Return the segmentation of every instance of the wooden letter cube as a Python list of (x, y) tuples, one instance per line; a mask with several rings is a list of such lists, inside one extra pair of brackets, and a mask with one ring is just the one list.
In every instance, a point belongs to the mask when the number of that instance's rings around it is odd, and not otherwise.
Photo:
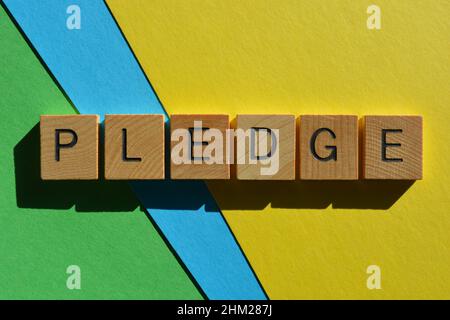
[(171, 132), (171, 162), (170, 173), (171, 179), (230, 179), (230, 165), (227, 159), (226, 136), (226, 132), (229, 127), (229, 115), (173, 115), (170, 122)]
[(365, 179), (417, 180), (422, 179), (422, 117), (418, 116), (364, 116), (363, 138), (364, 142), (363, 169), (363, 175)]
[(44, 115), (40, 117), (41, 177), (44, 180), (94, 180), (98, 179), (98, 171), (99, 117), (96, 115)]
[(144, 115), (106, 115), (105, 120), (105, 179), (114, 180), (147, 180), (164, 179), (165, 175), (164, 156), (164, 143), (164, 119), (163, 115), (154, 115), (146, 114)]
[(299, 140), (300, 148), (300, 179), (309, 180), (354, 180), (358, 179), (358, 120), (357, 116), (349, 115), (306, 115), (300, 117), (300, 135)]
[[(236, 122), (236, 171), (237, 179), (242, 180), (295, 180), (296, 130), (295, 115), (238, 115)], [(240, 129), (246, 132), (246, 136), (239, 132)]]

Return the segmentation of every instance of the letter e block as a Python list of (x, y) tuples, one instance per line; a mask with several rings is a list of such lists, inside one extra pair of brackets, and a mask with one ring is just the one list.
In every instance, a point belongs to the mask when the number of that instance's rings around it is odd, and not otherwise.
[(237, 179), (242, 180), (295, 180), (296, 131), (295, 115), (238, 115), (236, 121), (236, 158), (237, 156), (236, 173)]
[(164, 168), (165, 157), (164, 136), (164, 115), (105, 115), (105, 179), (112, 180), (147, 180), (164, 179), (165, 175)]
[(171, 132), (171, 160), (170, 173), (171, 179), (230, 179), (230, 165), (227, 159), (227, 129), (229, 129), (229, 115), (173, 115), (170, 122)]
[(300, 117), (300, 135), (299, 139), (300, 151), (300, 179), (307, 180), (354, 180), (358, 179), (358, 120), (357, 116), (351, 115), (305, 115)]
[(41, 177), (44, 180), (94, 180), (98, 179), (98, 169), (99, 117), (96, 115), (43, 115), (40, 119), (40, 133)]
[(363, 173), (364, 179), (381, 179), (404, 180), (418, 180), (422, 179), (422, 134), (422, 116), (365, 116), (363, 119), (363, 147), (364, 151), (363, 160)]

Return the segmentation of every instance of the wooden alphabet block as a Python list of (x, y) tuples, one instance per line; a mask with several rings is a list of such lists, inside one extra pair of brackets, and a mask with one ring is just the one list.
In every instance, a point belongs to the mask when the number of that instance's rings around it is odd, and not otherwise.
[(164, 179), (165, 175), (164, 157), (164, 119), (163, 115), (156, 115), (147, 114), (143, 115), (105, 115), (105, 179), (114, 180), (147, 180)]
[(98, 169), (99, 117), (96, 115), (44, 115), (40, 117), (41, 177), (44, 180), (94, 180), (98, 179)]
[[(296, 121), (294, 115), (238, 115), (236, 121), (236, 129), (235, 133), (236, 139), (236, 175), (238, 180), (295, 180), (296, 131)], [(238, 131), (240, 130), (245, 131), (246, 135)]]
[(300, 148), (300, 179), (307, 180), (354, 180), (358, 179), (358, 120), (357, 116), (349, 115), (305, 115), (300, 117), (300, 135), (299, 140)]
[(365, 116), (363, 119), (363, 175), (364, 179), (382, 179), (405, 180), (417, 180), (422, 179), (422, 117), (418, 116)]
[(226, 137), (229, 126), (229, 115), (172, 115), (170, 124), (171, 130), (171, 160), (170, 173), (171, 179), (230, 179), (230, 165), (227, 159)]

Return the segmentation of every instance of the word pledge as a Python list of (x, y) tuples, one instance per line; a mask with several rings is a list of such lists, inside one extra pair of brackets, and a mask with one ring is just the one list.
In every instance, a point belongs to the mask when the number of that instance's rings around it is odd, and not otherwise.
[[(104, 179), (117, 180), (145, 180), (166, 179), (165, 163), (170, 162), (170, 179), (231, 179), (230, 168), (235, 167), (235, 178), (243, 180), (345, 180), (368, 179), (394, 179), (413, 180), (422, 179), (422, 118), (418, 116), (365, 116), (359, 121), (356, 115), (302, 115), (298, 119), (293, 115), (238, 115), (230, 126), (229, 115), (172, 115), (170, 122), (170, 144), (166, 145), (164, 115), (106, 115), (104, 125)], [(75, 115), (65, 116), (43, 115), (40, 122), (41, 160), (41, 177), (45, 180), (90, 180), (99, 178), (99, 117), (95, 115)]]

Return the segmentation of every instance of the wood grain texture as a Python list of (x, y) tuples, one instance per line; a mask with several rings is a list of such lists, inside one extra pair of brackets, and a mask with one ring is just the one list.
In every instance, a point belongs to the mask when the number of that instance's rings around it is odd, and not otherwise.
[[(243, 154), (236, 153), (236, 158), (242, 157), (245, 163), (239, 163), (238, 158), (236, 161), (236, 177), (240, 180), (295, 180), (295, 174), (296, 138), (296, 124), (294, 115), (237, 115), (236, 122), (236, 129), (248, 130), (251, 128), (265, 128), (278, 130), (278, 138), (276, 143), (276, 147), (278, 152), (278, 170), (275, 174), (269, 175), (261, 175), (261, 167), (268, 167), (268, 164), (261, 163), (261, 160), (257, 160), (257, 163), (249, 163), (250, 153), (250, 149), (249, 136), (244, 137), (237, 135), (235, 140), (237, 148), (242, 143), (245, 145)], [(257, 138), (261, 134), (267, 135), (267, 151), (271, 151), (271, 135), (266, 131), (254, 134)], [(276, 160), (276, 154), (272, 152), (272, 161)], [(255, 145), (255, 151), (257, 151), (259, 146)], [(258, 138), (254, 139), (258, 142)]]
[[(165, 149), (164, 144), (164, 119), (163, 115), (134, 115), (105, 115), (105, 178), (109, 180), (149, 180), (164, 179), (165, 175), (164, 156)], [(126, 147), (124, 151), (124, 140), (126, 137)]]
[[(96, 115), (42, 115), (40, 118), (40, 144), (41, 166), (41, 178), (44, 180), (94, 180), (98, 179), (98, 169), (99, 117)], [(59, 161), (57, 161), (56, 140), (56, 129), (69, 129), (76, 133), (77, 137), (76, 143), (71, 147), (62, 147), (59, 151)], [(60, 144), (68, 144), (72, 142), (74, 138), (72, 133), (68, 132), (59, 132)]]
[[(423, 176), (423, 158), (422, 154), (423, 132), (423, 121), (421, 116), (365, 116), (363, 119), (363, 175), (364, 179), (382, 179), (405, 180), (420, 180)], [(386, 146), (384, 160), (383, 159), (383, 130), (388, 130), (385, 134), (385, 142), (392, 145)]]
[[(358, 179), (358, 120), (357, 116), (351, 115), (305, 115), (300, 117), (300, 135), (299, 142), (300, 148), (300, 179), (307, 180), (354, 180)], [(315, 132), (323, 128), (329, 129), (334, 133), (335, 137), (329, 132), (322, 130), (317, 136), (314, 145), (317, 154), (320, 158), (314, 156), (312, 151), (311, 140)], [(325, 161), (319, 159), (329, 157), (332, 152), (331, 146), (336, 146), (336, 159)]]
[[(199, 161), (202, 163), (176, 164), (174, 163), (171, 156), (170, 173), (171, 179), (202, 179), (206, 180), (211, 179), (230, 179), (230, 165), (226, 161), (226, 155), (225, 144), (222, 144), (223, 147), (222, 151), (223, 157), (222, 164), (208, 164), (203, 161)], [(172, 115), (170, 124), (171, 130), (171, 134), (178, 129), (188, 130), (194, 127), (194, 121), (202, 121), (202, 128), (218, 129), (222, 134), (225, 139), (226, 131), (229, 127), (229, 115), (215, 115), (195, 114), (185, 115), (179, 114), (177, 115)], [(171, 141), (171, 151), (179, 142), (175, 141)], [(202, 139), (194, 139), (196, 143), (201, 143)], [(192, 154), (195, 156), (201, 156), (201, 154)], [(204, 150), (205, 146), (199, 150)]]

